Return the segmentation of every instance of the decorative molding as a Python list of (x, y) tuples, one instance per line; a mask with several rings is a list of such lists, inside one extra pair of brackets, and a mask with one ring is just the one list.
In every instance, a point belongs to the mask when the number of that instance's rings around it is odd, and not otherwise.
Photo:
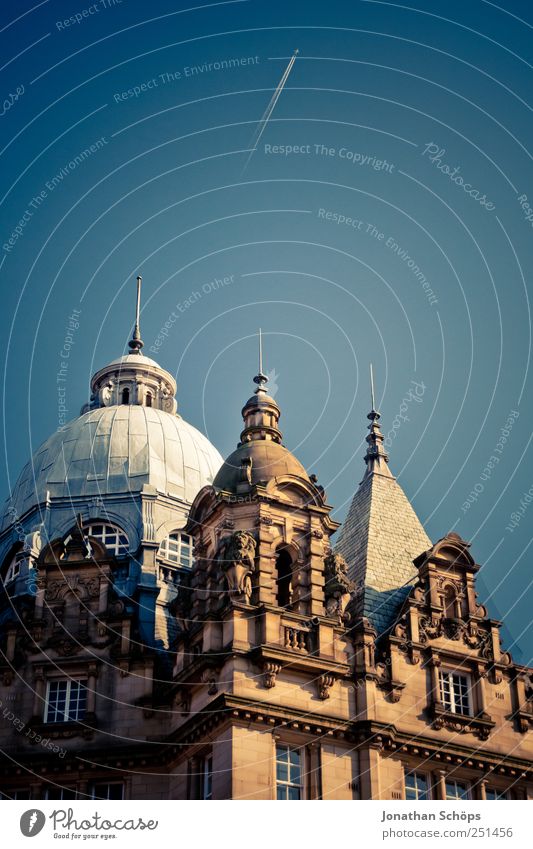
[(478, 737), (480, 740), (485, 741), (489, 738), (491, 732), (495, 726), (495, 723), (488, 714), (482, 713), (472, 716), (449, 712), (444, 709), (440, 703), (432, 702), (429, 709), (433, 728), (440, 730), (444, 728), (459, 734), (471, 733)]

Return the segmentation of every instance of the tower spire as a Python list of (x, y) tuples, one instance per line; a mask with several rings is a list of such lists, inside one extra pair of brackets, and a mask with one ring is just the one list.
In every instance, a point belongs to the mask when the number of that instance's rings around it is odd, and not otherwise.
[(247, 401), (242, 411), (245, 427), (241, 434), (241, 444), (253, 440), (269, 440), (280, 443), (282, 438), (282, 434), (278, 427), (280, 410), (274, 399), (270, 397), (266, 388), (268, 377), (263, 371), (263, 355), (262, 332), (259, 328), (258, 338), (259, 372), (252, 380), (258, 385), (253, 396)]
[(371, 409), (375, 411), (374, 383), (373, 372), (373, 367), (371, 362), (370, 365), (370, 377), (371, 399)]
[(265, 385), (268, 381), (268, 377), (263, 373), (263, 357), (262, 334), (261, 327), (259, 330), (259, 371), (257, 375), (252, 379), (259, 387), (255, 390), (256, 394), (261, 392), (266, 393)]
[(365, 477), (375, 473), (381, 474), (390, 477), (392, 477), (388, 464), (388, 456), (384, 447), (384, 438), (380, 428), (379, 421), (381, 417), (375, 406), (374, 377), (372, 363), (370, 365), (371, 410), (367, 416), (370, 421), (370, 425), (368, 427), (369, 433), (366, 440), (368, 447), (364, 458), (367, 466)]
[(131, 353), (141, 355), (141, 350), (144, 345), (140, 335), (140, 309), (141, 291), (142, 277), (137, 275), (136, 313), (134, 329), (132, 338), (128, 343)]

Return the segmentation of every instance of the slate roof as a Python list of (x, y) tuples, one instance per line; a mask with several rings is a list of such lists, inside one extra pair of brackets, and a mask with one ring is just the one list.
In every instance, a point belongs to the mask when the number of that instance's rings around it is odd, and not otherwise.
[(349, 575), (358, 587), (356, 606), (358, 615), (367, 617), (381, 635), (392, 625), (418, 573), (412, 559), (431, 547), (431, 542), (407, 497), (388, 467), (388, 457), (383, 448), (383, 437), (378, 425), (379, 415), (374, 409), (369, 416), (371, 423), (366, 457), (367, 469), (364, 478), (354, 496), (346, 519), (341, 529), (336, 551), (344, 556), (349, 568)]

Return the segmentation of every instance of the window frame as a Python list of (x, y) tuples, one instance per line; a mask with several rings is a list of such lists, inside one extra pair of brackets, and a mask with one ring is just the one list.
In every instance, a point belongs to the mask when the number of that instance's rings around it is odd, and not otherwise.
[(0, 801), (26, 800), (30, 800), (31, 796), (30, 789), (19, 788), (11, 791), (7, 790), (0, 790)]
[[(409, 769), (404, 766), (404, 791), (406, 800), (424, 801), (432, 799), (431, 790), (431, 784), (430, 777), (427, 773), (414, 769)], [(417, 781), (419, 778), (424, 780), (426, 784), (426, 791), (420, 791), (417, 785)], [(414, 779), (414, 788), (408, 788), (407, 781), (410, 777)], [(414, 791), (415, 795), (411, 796), (408, 795), (408, 789)]]
[[(61, 801), (73, 799), (77, 799), (77, 788), (74, 786), (62, 786), (51, 789), (46, 787), (43, 798), (47, 800)], [(60, 795), (50, 795), (58, 793)]]
[[(129, 551), (129, 539), (127, 533), (119, 526), (106, 520), (92, 520), (83, 526), (83, 534), (88, 537), (92, 537), (100, 542), (106, 549), (106, 551), (116, 557), (124, 557), (128, 555)], [(113, 543), (107, 543), (106, 539), (112, 536), (116, 537)], [(93, 528), (102, 527), (102, 533), (94, 533)], [(119, 540), (123, 537), (124, 541)]]
[[(448, 800), (453, 801), (470, 800), (472, 797), (471, 790), (471, 786), (469, 782), (461, 779), (451, 779), (445, 778), (445, 786), (446, 794), (445, 799)], [(458, 785), (463, 786), (465, 790), (465, 794), (460, 796), (456, 795), (450, 796), (448, 794), (448, 784), (453, 784), (457, 788)]]
[(213, 754), (209, 753), (203, 757), (201, 766), (200, 787), (200, 798), (203, 800), (213, 800)]
[[(90, 784), (90, 798), (93, 799), (117, 801), (125, 799), (125, 781), (104, 781), (95, 781)], [(121, 787), (121, 795), (119, 799), (112, 798), (109, 794), (109, 787)], [(95, 795), (96, 787), (107, 787), (107, 796)]]
[[(50, 678), (47, 683), (43, 719), (45, 725), (56, 725), (62, 723), (82, 722), (86, 717), (87, 713), (87, 679), (82, 678), (78, 679), (66, 678)], [(66, 683), (64, 703), (63, 717), (58, 719), (53, 719), (49, 718), (51, 710), (51, 689), (53, 685)], [(76, 702), (76, 716), (71, 717), (71, 701), (73, 684), (78, 685), (78, 690)], [(52, 709), (57, 717), (58, 711), (57, 703), (61, 700), (57, 699), (56, 707)], [(83, 701), (83, 707), (80, 713), (80, 701)], [(82, 693), (84, 694), (83, 700), (79, 700)]]
[[(474, 717), (473, 699), (472, 675), (467, 671), (448, 668), (439, 669), (439, 690), (440, 700), (443, 707), (447, 712), (460, 716)], [(459, 690), (458, 694), (454, 685), (454, 678), (460, 679), (458, 684)], [(461, 709), (465, 695), (467, 711)], [(462, 693), (461, 679), (467, 682)], [(448, 693), (446, 693), (445, 681), (447, 684)]]
[[(305, 799), (305, 778), (304, 763), (305, 753), (302, 746), (297, 746), (284, 743), (276, 742), (275, 747), (275, 782), (276, 800), (283, 800), (292, 801)], [(291, 780), (292, 767), (298, 768), (299, 773), (299, 782)], [(279, 773), (278, 766), (282, 766), (287, 768), (287, 779), (280, 778)], [(298, 758), (298, 764), (291, 764), (291, 755), (296, 754)], [(290, 790), (297, 791), (298, 795), (296, 799), (290, 799)], [(282, 760), (278, 755), (282, 749), (287, 756), (286, 760)], [(280, 790), (285, 790), (285, 795), (280, 797)]]
[(20, 552), (16, 552), (11, 558), (7, 567), (3, 581), (4, 585), (6, 586), (16, 580), (16, 578), (20, 575), (21, 567), (21, 562), (19, 556)]
[[(504, 789), (500, 790), (496, 787), (492, 786), (486, 786), (485, 789), (485, 796), (486, 800), (492, 801), (501, 800), (509, 800), (511, 797), (508, 789)], [(493, 793), (495, 794), (493, 799), (489, 799), (488, 793)]]
[[(180, 528), (169, 533), (159, 544), (158, 553), (158, 557), (167, 564), (175, 568), (191, 569), (193, 564), (193, 539), (191, 535), (184, 533)], [(187, 557), (187, 563), (182, 563), (183, 553), (185, 550)], [(169, 547), (169, 543), (176, 545), (175, 551)], [(187, 541), (183, 541), (185, 537)]]

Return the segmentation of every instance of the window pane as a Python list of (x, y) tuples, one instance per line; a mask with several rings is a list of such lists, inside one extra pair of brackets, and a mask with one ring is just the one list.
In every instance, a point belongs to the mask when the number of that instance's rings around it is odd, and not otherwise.
[(278, 746), (276, 752), (276, 756), (278, 761), (288, 762), (288, 758), (289, 752), (288, 747), (282, 746)]
[(284, 763), (278, 761), (276, 767), (277, 767), (276, 772), (278, 781), (288, 781), (288, 765)]
[(85, 715), (86, 705), (86, 689), (84, 683), (79, 681), (69, 681), (62, 680), (58, 681), (50, 681), (48, 687), (48, 694), (45, 718), (45, 722), (49, 723), (58, 722), (73, 721), (81, 719)]

